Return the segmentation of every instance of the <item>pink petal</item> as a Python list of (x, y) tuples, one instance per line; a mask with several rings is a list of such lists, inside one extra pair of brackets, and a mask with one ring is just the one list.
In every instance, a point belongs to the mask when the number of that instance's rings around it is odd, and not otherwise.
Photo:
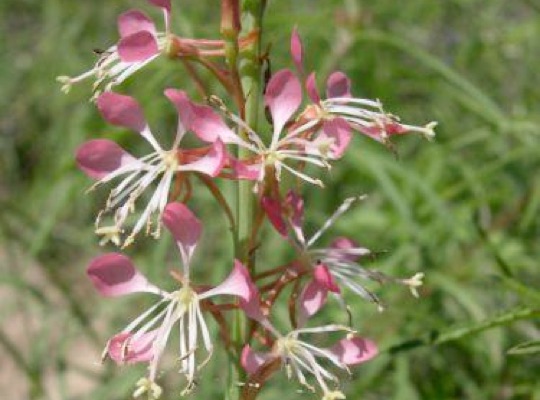
[(291, 189), (287, 194), (282, 205), (279, 199), (275, 199), (268, 196), (263, 196), (261, 199), (261, 204), (269, 220), (277, 231), (283, 236), (287, 238), (288, 230), (287, 221), (290, 221), (294, 230), (298, 232), (299, 235), (302, 235), (302, 230), (304, 210), (304, 200), (293, 191)]
[(274, 136), (278, 133), (282, 131), (284, 126), (297, 109), (302, 101), (302, 91), (300, 83), (297, 77), (289, 70), (283, 69), (273, 75), (269, 82), (264, 96), (265, 100), (265, 104), (269, 107), (273, 122), (274, 130)]
[(237, 295), (240, 299), (240, 308), (245, 312), (248, 317), (261, 323), (265, 327), (270, 325), (266, 317), (262, 312), (258, 288), (253, 282), (247, 269), (240, 261), (235, 259), (233, 271), (230, 274), (220, 285), (200, 295), (201, 299), (219, 294)]
[(323, 135), (334, 140), (330, 147), (330, 151), (333, 158), (336, 159), (340, 158), (345, 152), (351, 141), (352, 137), (351, 129), (349, 124), (345, 120), (341, 118), (336, 118), (324, 122), (323, 127), (323, 131), (318, 138), (322, 139)]
[(207, 175), (214, 177), (218, 175), (221, 171), (224, 165), (226, 158), (225, 153), (227, 152), (223, 143), (220, 139), (217, 139), (211, 147), (209, 152), (202, 157), (195, 161), (181, 166), (182, 170), (189, 171), (193, 171), (200, 172)]
[(245, 266), (239, 261), (235, 259), (233, 269), (227, 278), (219, 285), (201, 294), (200, 298), (206, 298), (217, 295), (231, 295), (240, 297), (242, 300), (247, 302), (251, 300), (252, 296), (254, 295), (252, 291), (253, 285), (249, 272)]
[(387, 137), (389, 136), (406, 134), (412, 132), (410, 129), (399, 123), (388, 118), (388, 121), (376, 123), (373, 123), (369, 126), (361, 126), (354, 123), (353, 127), (362, 133), (366, 135), (379, 142), (384, 142), (383, 135)]
[(330, 75), (327, 81), (327, 98), (332, 98), (351, 97), (350, 89), (351, 85), (349, 78), (343, 73), (338, 70)]
[(252, 350), (250, 345), (246, 344), (242, 350), (240, 362), (245, 371), (249, 374), (253, 374), (267, 361), (274, 357), (269, 353), (264, 352), (257, 352)]
[[(343, 250), (342, 259), (347, 261), (356, 262), (360, 256), (355, 254), (346, 254), (346, 250), (357, 249), (361, 249), (358, 243), (349, 238), (343, 237), (338, 237), (332, 242), (330, 247), (334, 249)], [(367, 253), (370, 250), (365, 249)]]
[(138, 10), (131, 10), (121, 14), (118, 18), (118, 28), (121, 39), (122, 38), (126, 37), (138, 32), (143, 31), (151, 32), (154, 36), (156, 34), (156, 30), (154, 24), (151, 19), (142, 12)]
[(162, 217), (162, 221), (173, 236), (180, 250), (183, 261), (185, 267), (189, 266), (189, 262), (200, 238), (202, 230), (202, 226), (200, 221), (197, 218), (184, 204), (178, 202), (174, 202), (168, 204), (165, 208)]
[(321, 101), (319, 92), (317, 88), (316, 77), (315, 73), (313, 71), (308, 77), (306, 80), (305, 85), (307, 93), (313, 103), (318, 103)]
[(275, 199), (268, 196), (263, 196), (261, 199), (261, 205), (265, 212), (269, 220), (274, 227), (282, 236), (287, 237), (288, 231), (286, 223), (283, 217), (283, 210), (281, 206), (280, 201)]
[(392, 135), (408, 133), (411, 131), (403, 125), (393, 121), (392, 122), (386, 123), (385, 126), (385, 130), (388, 135)]
[(97, 106), (103, 118), (108, 122), (114, 125), (125, 127), (137, 132), (142, 132), (145, 128), (147, 124), (139, 104), (136, 100), (129, 96), (122, 95), (112, 92), (103, 92), (97, 99)]
[(96, 139), (83, 143), (78, 149), (76, 153), (76, 160), (78, 167), (90, 177), (97, 180), (102, 178), (121, 167), (130, 163), (137, 164), (137, 159), (123, 149), (113, 141), (105, 139)]
[(327, 266), (323, 264), (318, 264), (313, 270), (313, 274), (315, 282), (316, 281), (323, 286), (328, 290), (335, 293), (340, 293), (340, 289)]
[(383, 142), (382, 135), (384, 133), (384, 129), (381, 126), (374, 124), (371, 126), (362, 126), (355, 124), (353, 127), (360, 132), (365, 135), (378, 142)]
[(354, 248), (359, 247), (358, 243), (355, 241), (346, 237), (336, 237), (338, 238), (334, 239), (331, 245), (332, 248), (343, 249), (350, 249)]
[(226, 162), (231, 170), (231, 174), (234, 179), (259, 180), (258, 179), (260, 175), (260, 171), (263, 166), (262, 164), (249, 164), (237, 159), (229, 154), (227, 154), (227, 160)]
[(292, 31), (290, 47), (292, 57), (298, 72), (303, 75), (303, 47), (301, 39), (299, 35), (296, 27)]
[(313, 279), (305, 286), (299, 298), (298, 326), (303, 327), (308, 319), (319, 311), (325, 303), (327, 298), (328, 290), (324, 285), (320, 284), (317, 279)]
[(193, 104), (185, 92), (181, 90), (169, 88), (164, 91), (167, 98), (172, 102), (176, 109), (179, 115), (179, 122), (185, 130), (190, 130), (194, 116), (193, 109)]
[(378, 349), (375, 343), (371, 340), (358, 337), (355, 337), (351, 339), (342, 339), (328, 350), (334, 354), (343, 364), (350, 365), (356, 365), (367, 361), (375, 357), (378, 353)]
[(122, 61), (127, 63), (131, 63), (144, 61), (159, 53), (158, 43), (157, 43), (156, 38), (153, 34), (147, 31), (139, 31), (129, 36), (123, 37), (118, 43), (117, 51)]
[(109, 340), (107, 347), (108, 354), (113, 361), (120, 365), (126, 364), (132, 364), (142, 362), (148, 362), (152, 360), (154, 356), (153, 347), (153, 343), (156, 338), (158, 330), (157, 329), (143, 334), (134, 341), (132, 333), (119, 333)]
[(297, 193), (291, 190), (286, 194), (285, 203), (289, 212), (288, 213), (291, 223), (295, 229), (302, 230), (304, 213), (304, 200)]
[(201, 140), (212, 143), (218, 138), (227, 144), (234, 143), (238, 143), (239, 139), (237, 135), (228, 127), (222, 119), (211, 107), (195, 104), (193, 102), (192, 106), (193, 116), (193, 120), (191, 125), (191, 129)]
[(129, 258), (119, 253), (109, 253), (93, 259), (87, 269), (87, 273), (96, 289), (104, 296), (111, 297), (115, 297), (138, 292), (150, 292), (155, 293), (160, 292), (158, 288), (148, 282), (146, 278), (136, 269)]

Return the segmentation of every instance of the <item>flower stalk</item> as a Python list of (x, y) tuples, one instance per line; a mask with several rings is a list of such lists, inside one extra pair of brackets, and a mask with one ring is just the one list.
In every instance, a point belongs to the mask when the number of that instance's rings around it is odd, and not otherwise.
[[(137, 382), (134, 396), (156, 400), (164, 394), (160, 384), (165, 352), (176, 346), (175, 366), (183, 383), (182, 395), (195, 391), (199, 376), (215, 350), (209, 319), (219, 328), (220, 345), (229, 355), (229, 371), (224, 398), (228, 400), (254, 400), (273, 374), (282, 371), (304, 390), (319, 394), (322, 400), (345, 399), (333, 370), (346, 371), (377, 356), (377, 343), (356, 334), (347, 302), (348, 291), (382, 307), (370, 285), (394, 282), (408, 288), (416, 298), (424, 275), (420, 271), (410, 278), (395, 278), (363, 265), (376, 254), (351, 238), (338, 236), (322, 246), (333, 223), (363, 196), (348, 197), (315, 233), (308, 236), (304, 228), (304, 199), (302, 189), (305, 183), (324, 188), (324, 174), (344, 155), (356, 132), (390, 147), (394, 136), (415, 132), (431, 138), (434, 122), (422, 127), (401, 123), (399, 118), (384, 111), (381, 102), (353, 97), (350, 78), (339, 70), (327, 76), (326, 93), (319, 92), (314, 71), (307, 76), (303, 61), (304, 51), (299, 33), (293, 28), (290, 50), (295, 71), (285, 68), (271, 73), (269, 53), (260, 51), (266, 0), (221, 0), (220, 38), (185, 38), (175, 35), (170, 16), (174, 7), (172, 0), (146, 0), (164, 14), (164, 31), (158, 31), (151, 19), (138, 9), (125, 12), (118, 19), (120, 38), (90, 71), (76, 78), (62, 78), (68, 86), (88, 77), (96, 77), (93, 100), (106, 123), (135, 132), (147, 145), (147, 154), (138, 157), (109, 139), (95, 138), (79, 146), (76, 156), (78, 167), (97, 182), (91, 188), (111, 186), (107, 201), (96, 219), (96, 233), (104, 246), (110, 242), (123, 250), (144, 234), (159, 239), (162, 231), (174, 238), (180, 254), (182, 268), (169, 270), (174, 284), (170, 292), (152, 284), (124, 253), (110, 252), (92, 260), (86, 271), (96, 290), (104, 297), (116, 297), (138, 293), (154, 296), (155, 303), (108, 340), (102, 359), (121, 364), (147, 363), (149, 372)], [(177, 122), (164, 146), (152, 130), (137, 99), (111, 89), (162, 55), (182, 63), (207, 104), (195, 103), (183, 89), (167, 88), (163, 91), (177, 115)], [(209, 279), (198, 282), (200, 274), (191, 274), (192, 259), (205, 225), (190, 208), (201, 186), (209, 190), (227, 219), (234, 248), (234, 260), (217, 268), (229, 270), (227, 278), (217, 285)], [(282, 265), (269, 265), (257, 259), (257, 250), (266, 244), (258, 235), (267, 227), (295, 254)], [(336, 320), (316, 327), (310, 320), (332, 297), (349, 315), (347, 326)], [(205, 67), (228, 94), (223, 98), (212, 94), (195, 67)], [(280, 304), (288, 308), (290, 329), (275, 321)], [(223, 194), (220, 182), (232, 184), (231, 199)], [(268, 123), (260, 123), (264, 106)], [(179, 340), (170, 344), (174, 330)], [(294, 185), (285, 175), (296, 178)]]
[[(240, 116), (244, 118), (246, 124), (253, 130), (257, 131), (259, 114), (261, 82), (260, 47), (262, 21), (264, 7), (262, 1), (244, 1), (242, 5), (244, 28), (247, 32), (258, 32), (257, 39), (245, 48), (239, 55), (237, 41), (240, 25), (240, 15), (239, 0), (222, 0), (222, 32), (226, 45), (225, 50), (235, 91), (234, 98), (242, 97)], [(252, 181), (237, 180), (236, 210), (237, 222), (235, 257), (246, 264), (250, 271), (254, 273), (254, 257), (251, 253), (254, 214), (255, 216)], [(242, 398), (238, 382), (245, 380), (245, 373), (237, 361), (231, 360), (229, 376), (229, 389), (227, 393), (227, 399), (232, 399)], [(239, 348), (243, 345), (246, 334), (246, 320), (241, 311), (236, 311), (233, 315), (233, 319), (231, 327), (231, 337), (234, 344)], [(249, 155), (249, 151), (239, 146), (237, 155), (240, 160)], [(248, 141), (248, 131), (240, 131), (240, 137)]]

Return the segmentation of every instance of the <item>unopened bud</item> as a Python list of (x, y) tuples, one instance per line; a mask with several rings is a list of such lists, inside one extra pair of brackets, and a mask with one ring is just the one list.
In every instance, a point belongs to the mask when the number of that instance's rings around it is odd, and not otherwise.
[(236, 39), (241, 29), (239, 0), (222, 0), (221, 5), (221, 34), (227, 38)]

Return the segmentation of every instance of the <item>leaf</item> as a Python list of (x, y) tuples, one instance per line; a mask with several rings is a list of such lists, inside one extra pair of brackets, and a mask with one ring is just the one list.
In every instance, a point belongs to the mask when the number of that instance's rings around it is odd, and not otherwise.
[(519, 307), (501, 314), (476, 323), (469, 324), (461, 327), (453, 328), (443, 332), (433, 331), (423, 337), (410, 339), (389, 347), (387, 351), (393, 354), (418, 347), (431, 345), (432, 346), (446, 343), (461, 339), (465, 337), (485, 331), (492, 328), (509, 325), (516, 321), (520, 320), (538, 318), (540, 315), (540, 309), (533, 309), (526, 307)]
[(530, 354), (539, 353), (540, 351), (540, 340), (534, 340), (530, 341), (527, 341), (519, 344), (513, 347), (507, 351), (507, 354), (512, 355), (526, 355)]

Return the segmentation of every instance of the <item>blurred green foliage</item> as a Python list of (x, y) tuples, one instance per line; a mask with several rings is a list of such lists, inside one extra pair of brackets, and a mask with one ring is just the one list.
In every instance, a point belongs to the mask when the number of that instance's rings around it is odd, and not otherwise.
[[(308, 223), (317, 227), (347, 195), (365, 193), (370, 197), (336, 224), (333, 234), (351, 235), (366, 246), (386, 253), (369, 266), (402, 277), (423, 270), (427, 280), (420, 300), (390, 286), (379, 291), (389, 309), (382, 314), (362, 302), (354, 306), (354, 324), (363, 335), (376, 339), (384, 351), (377, 359), (356, 369), (346, 386), (351, 399), (540, 399), (539, 363), (538, 348), (540, 225), (540, 156), (540, 90), (540, 4), (539, 0), (357, 1), (315, 0), (269, 1), (265, 42), (271, 44), (272, 68), (289, 67), (288, 43), (292, 26), (297, 25), (304, 40), (308, 69), (317, 70), (321, 85), (328, 72), (338, 67), (353, 78), (355, 95), (381, 99), (388, 109), (414, 125), (439, 120), (436, 140), (432, 144), (411, 136), (398, 141), (398, 157), (365, 137), (356, 137), (354, 147), (326, 178), (327, 190), (307, 189)], [(95, 62), (94, 48), (105, 48), (116, 40), (115, 17), (126, 8), (137, 7), (153, 12), (143, 1), (7, 0), (0, 2), (0, 88), (0, 272), (1, 364), (0, 381), (2, 398), (61, 399), (127, 399), (142, 369), (95, 366), (107, 337), (120, 328), (147, 304), (144, 296), (110, 301), (98, 298), (84, 276), (85, 263), (101, 252), (93, 235), (93, 218), (105, 196), (105, 190), (83, 195), (90, 181), (75, 169), (73, 151), (87, 138), (112, 137), (135, 148), (139, 143), (131, 133), (105, 125), (89, 100), (90, 84), (79, 85), (67, 96), (60, 92), (55, 76), (82, 72)], [(195, 94), (180, 64), (163, 61), (143, 70), (119, 89), (139, 98), (156, 132), (173, 131), (176, 115), (161, 93), (166, 86), (182, 87)], [(205, 191), (196, 191), (195, 212), (206, 222), (204, 238), (195, 261), (194, 274), (217, 283), (225, 275), (231, 260), (230, 242), (222, 240), (226, 222)], [(175, 1), (174, 32), (187, 36), (216, 36), (218, 31), (217, 1)], [(127, 251), (154, 282), (167, 279), (166, 271), (180, 262), (167, 237), (158, 243), (145, 239)], [(218, 350), (193, 398), (218, 399), (223, 391), (223, 355)], [(294, 384), (281, 384), (283, 374), (273, 379), (260, 398), (314, 398), (308, 394), (296, 394)], [(260, 263), (276, 262), (287, 255), (263, 252)], [(267, 233), (268, 247), (281, 246), (279, 239)], [(180, 397), (174, 386), (175, 374), (169, 374), (173, 395), (165, 399)]]

